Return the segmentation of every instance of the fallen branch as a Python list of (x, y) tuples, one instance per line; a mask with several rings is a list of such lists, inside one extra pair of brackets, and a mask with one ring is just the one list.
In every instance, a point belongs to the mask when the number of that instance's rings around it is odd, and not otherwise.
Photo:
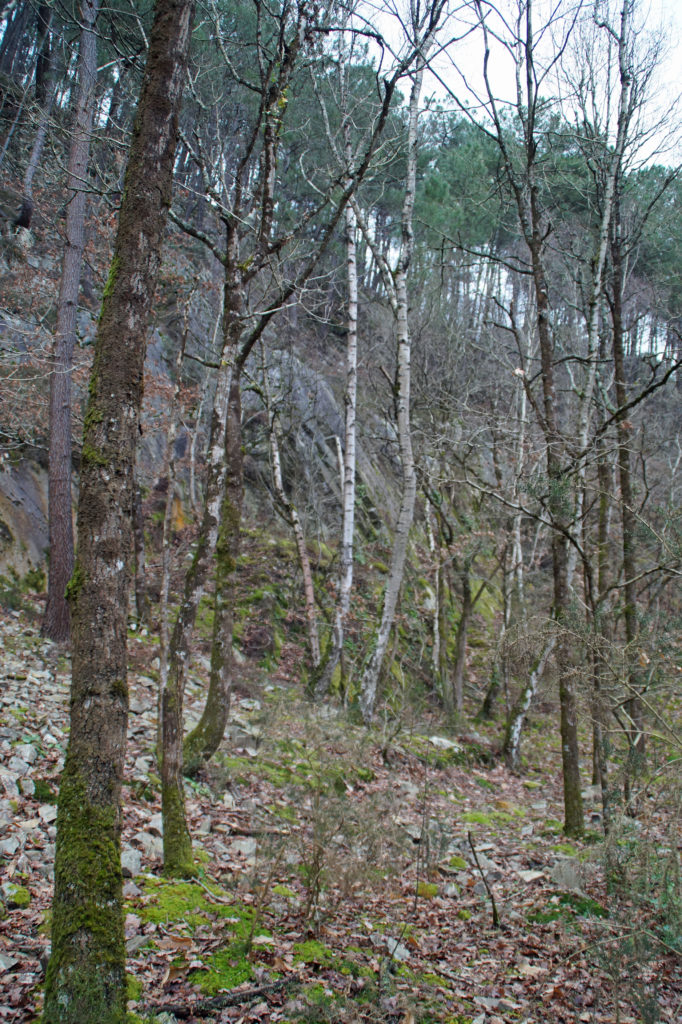
[(190, 1017), (211, 1014), (219, 1011), (228, 1006), (240, 1006), (265, 996), (284, 990), (302, 983), (300, 978), (294, 977), (246, 989), (238, 989), (198, 1001), (190, 1005), (186, 1003), (169, 1003), (153, 1006), (147, 1006), (143, 1012), (150, 1012), (155, 1014), (168, 1013), (179, 1019), (189, 1019)]

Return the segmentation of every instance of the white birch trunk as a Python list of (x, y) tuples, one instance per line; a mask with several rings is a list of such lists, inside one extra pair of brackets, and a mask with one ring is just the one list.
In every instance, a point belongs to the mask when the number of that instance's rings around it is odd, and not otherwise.
[(403, 205), (401, 250), (395, 275), (394, 294), (398, 345), (396, 391), (397, 428), (402, 474), (401, 500), (395, 533), (389, 573), (384, 596), (382, 615), (374, 646), (362, 678), (359, 702), (364, 721), (368, 724), (372, 720), (380, 675), (393, 623), (404, 570), (410, 528), (412, 524), (416, 492), (416, 477), (411, 439), (410, 410), (411, 346), (409, 330), (407, 280), (413, 249), (413, 213), (416, 187), (417, 135), (419, 104), (423, 75), (423, 63), (414, 75), (410, 98), (406, 187)]

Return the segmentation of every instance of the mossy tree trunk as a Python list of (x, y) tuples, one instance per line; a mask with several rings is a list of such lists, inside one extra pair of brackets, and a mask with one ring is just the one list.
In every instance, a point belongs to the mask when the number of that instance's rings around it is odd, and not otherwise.
[(84, 434), (78, 514), (78, 555), (69, 590), (72, 616), (73, 648), (70, 737), (59, 796), (52, 931), (52, 951), (47, 971), (44, 1024), (122, 1024), (126, 1015), (124, 912), (120, 861), (121, 795), (127, 725), (126, 631), (132, 548), (133, 467), (140, 412), (147, 327), (160, 260), (161, 240), (170, 201), (178, 118), (193, 12), (192, 0), (158, 0), (151, 35), (149, 53), (129, 160), (113, 260), (99, 323)]

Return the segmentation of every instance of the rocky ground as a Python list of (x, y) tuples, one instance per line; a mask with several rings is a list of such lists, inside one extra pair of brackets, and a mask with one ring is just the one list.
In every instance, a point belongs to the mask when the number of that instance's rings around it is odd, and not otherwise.
[[(494, 759), (487, 736), (470, 734), (455, 742), (434, 719), (387, 721), (369, 735), (336, 709), (312, 709), (302, 700), (291, 671), (260, 672), (248, 697), (237, 695), (224, 750), (199, 781), (188, 787), (188, 809), (201, 873), (191, 882), (163, 879), (160, 802), (153, 749), (156, 723), (156, 648), (152, 637), (131, 635), (131, 703), (123, 847), (132, 1020), (307, 1021), (342, 1021), (471, 1024), (682, 1020), (682, 968), (674, 930), (664, 931), (636, 898), (607, 890), (598, 812), (584, 843), (567, 843), (562, 836), (558, 752), (548, 720), (538, 719), (526, 743), (529, 761), (523, 777), (513, 776)], [(34, 619), (24, 611), (0, 612), (0, 1021), (36, 1020), (49, 948), (49, 918), (55, 838), (56, 798), (68, 724), (69, 663), (63, 649), (40, 639)], [(653, 808), (651, 849), (674, 860), (666, 808)], [(199, 715), (204, 667), (200, 659), (187, 701), (189, 717)], [(641, 821), (622, 832), (625, 850), (645, 842)]]

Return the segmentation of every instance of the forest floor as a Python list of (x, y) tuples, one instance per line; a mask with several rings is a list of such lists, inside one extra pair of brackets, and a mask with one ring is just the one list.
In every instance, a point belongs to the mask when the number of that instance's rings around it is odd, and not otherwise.
[[(278, 670), (264, 671), (236, 693), (224, 749), (198, 782), (189, 784), (187, 804), (200, 872), (194, 881), (174, 882), (162, 876), (160, 798), (155, 760), (156, 648), (153, 636), (130, 635), (130, 720), (123, 844), (131, 1020), (254, 1022), (383, 1022), (464, 1024), (681, 1021), (682, 1013), (681, 933), (664, 914), (665, 887), (673, 885), (679, 830), (667, 807), (650, 800), (639, 820), (626, 819), (607, 849), (594, 802), (588, 808), (585, 840), (568, 842), (563, 836), (558, 731), (550, 704), (535, 714), (525, 741), (525, 772), (513, 776), (492, 755), (492, 732), (452, 737), (434, 714), (383, 720), (369, 733), (338, 707), (313, 708), (301, 698), (292, 653), (284, 647)], [(0, 1022), (32, 1021), (39, 1015), (48, 950), (57, 793), (68, 725), (69, 664), (63, 649), (40, 639), (35, 619), (24, 610), (0, 612)], [(188, 697), (188, 718), (199, 715), (205, 662), (200, 656)], [(500, 916), (494, 926), (491, 893)]]

